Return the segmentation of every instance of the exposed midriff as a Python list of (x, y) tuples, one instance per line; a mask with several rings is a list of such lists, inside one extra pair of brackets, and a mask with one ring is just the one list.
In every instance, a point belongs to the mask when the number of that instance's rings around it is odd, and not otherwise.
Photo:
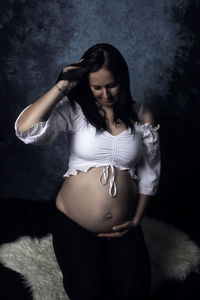
[(112, 228), (114, 225), (118, 225), (128, 220), (133, 217), (136, 205), (137, 195), (137, 185), (136, 181), (132, 179), (128, 171), (129, 170), (121, 170), (115, 167), (115, 181), (117, 188), (117, 195), (112, 198), (109, 193), (109, 183), (111, 172), (109, 169), (109, 177), (107, 182), (104, 186), (100, 184), (99, 179), (102, 173), (102, 167), (92, 167), (86, 172), (84, 172), (79, 170), (77, 175), (71, 175), (70, 177), (66, 177), (61, 188), (56, 197), (56, 207), (68, 217), (89, 231), (99, 233), (97, 232), (106, 233), (113, 232)]

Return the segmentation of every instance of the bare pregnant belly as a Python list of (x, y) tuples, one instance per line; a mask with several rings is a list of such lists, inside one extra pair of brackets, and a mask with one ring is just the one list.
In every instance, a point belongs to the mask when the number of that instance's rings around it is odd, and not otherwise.
[(112, 227), (122, 223), (130, 219), (134, 214), (137, 196), (137, 184), (131, 177), (127, 170), (121, 170), (115, 167), (115, 180), (117, 187), (117, 194), (113, 199), (109, 194), (109, 184), (111, 173), (110, 167), (109, 169), (109, 176), (106, 185), (101, 185), (99, 180), (102, 173), (102, 167), (95, 168), (91, 167), (87, 173), (78, 170), (78, 175), (73, 175), (66, 178), (56, 198), (56, 207), (70, 218), (84, 228), (92, 232), (108, 232), (113, 232)]

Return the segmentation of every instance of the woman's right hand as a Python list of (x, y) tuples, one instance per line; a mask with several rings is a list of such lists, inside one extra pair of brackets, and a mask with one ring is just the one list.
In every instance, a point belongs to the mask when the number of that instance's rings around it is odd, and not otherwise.
[(79, 62), (73, 63), (74, 64), (72, 65), (77, 64), (77, 66), (74, 66), (70, 65), (62, 69), (62, 74), (63, 72), (67, 72), (67, 71), (75, 68), (79, 68), (78, 64), (83, 61), (83, 58), (78, 61)]
[(63, 79), (66, 77), (66, 73), (67, 73), (71, 70), (81, 68), (77, 65), (84, 60), (83, 59), (83, 58), (77, 62), (62, 69), (62, 71), (60, 73), (56, 83), (60, 82), (59, 83), (59, 85), (63, 91), (64, 92), (68, 92), (76, 86), (78, 85), (79, 81), (80, 80), (70, 79)]

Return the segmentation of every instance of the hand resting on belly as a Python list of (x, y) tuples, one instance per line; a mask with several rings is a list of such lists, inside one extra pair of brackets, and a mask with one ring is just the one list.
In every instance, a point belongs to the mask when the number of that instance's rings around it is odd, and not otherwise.
[(76, 174), (66, 178), (56, 198), (56, 204), (59, 209), (74, 221), (89, 231), (99, 233), (109, 233), (113, 232), (113, 226), (121, 224), (129, 220), (134, 214), (137, 198), (137, 184), (131, 177), (127, 170), (121, 170), (115, 167), (115, 180), (117, 187), (117, 194), (113, 199), (109, 194), (109, 186), (110, 174), (106, 185), (100, 185), (99, 179), (102, 173), (102, 167), (91, 167), (87, 173), (79, 171), (77, 176)]

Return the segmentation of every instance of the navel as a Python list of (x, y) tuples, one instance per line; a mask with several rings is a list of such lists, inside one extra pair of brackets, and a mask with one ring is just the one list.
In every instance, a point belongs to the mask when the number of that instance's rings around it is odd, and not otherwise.
[(107, 214), (106, 217), (110, 219), (111, 217), (112, 219), (112, 215), (111, 214)]

